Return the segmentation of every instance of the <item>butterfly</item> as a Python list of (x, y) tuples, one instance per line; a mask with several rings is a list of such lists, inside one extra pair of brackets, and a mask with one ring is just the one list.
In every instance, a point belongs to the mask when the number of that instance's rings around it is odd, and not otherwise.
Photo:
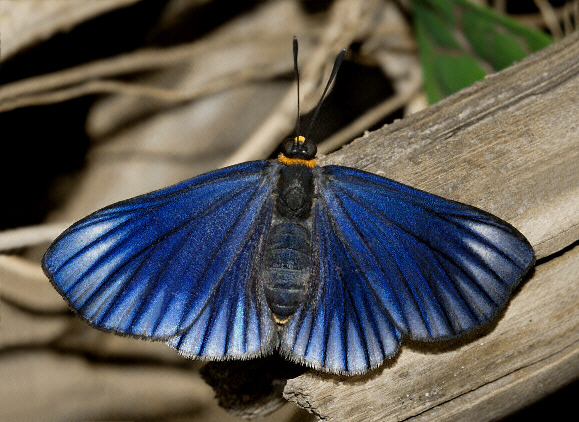
[[(362, 170), (334, 165), (317, 166), (315, 143), (298, 134), (282, 143), (280, 156), (275, 160), (252, 161), (213, 171), (156, 191), (110, 205), (78, 221), (57, 238), (43, 256), (43, 270), (77, 315), (94, 327), (123, 335), (164, 342), (187, 357), (211, 360), (246, 359), (278, 353), (291, 361), (325, 372), (348, 375), (366, 373), (397, 353), (404, 338), (420, 341), (448, 340), (479, 328), (497, 315), (535, 261), (533, 249), (523, 235), (508, 223), (480, 209), (436, 196)], [(344, 56), (344, 49), (336, 60), (317, 112)], [(297, 41), (294, 37), (294, 66), (298, 82)]]

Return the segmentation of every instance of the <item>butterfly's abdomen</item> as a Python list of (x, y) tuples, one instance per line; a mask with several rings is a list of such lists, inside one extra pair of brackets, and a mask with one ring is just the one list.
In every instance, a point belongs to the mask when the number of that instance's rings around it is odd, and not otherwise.
[(284, 323), (297, 309), (304, 302), (309, 284), (312, 264), (310, 239), (311, 235), (311, 220), (310, 216), (314, 193), (313, 174), (311, 168), (301, 165), (282, 165), (280, 169), (278, 178), (276, 194), (276, 207), (273, 221), (266, 239), (261, 269), (261, 278), (265, 296), (268, 305), (278, 323)]
[(293, 221), (283, 218), (271, 227), (266, 243), (261, 275), (263, 282), (265, 297), (268, 304), (277, 321), (282, 323), (295, 312), (298, 306), (304, 301), (306, 294), (311, 271), (310, 232), (304, 221)]

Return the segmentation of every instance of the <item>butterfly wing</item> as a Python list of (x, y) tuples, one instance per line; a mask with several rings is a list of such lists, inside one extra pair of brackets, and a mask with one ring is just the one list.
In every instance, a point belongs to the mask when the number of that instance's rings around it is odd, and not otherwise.
[(193, 330), (199, 342), (198, 349), (193, 352), (184, 346), (184, 353), (200, 355), (208, 358), (241, 357), (265, 353), (273, 348), (275, 325), (256, 284), (255, 275), (263, 239), (269, 226), (273, 205), (272, 192), (274, 176), (267, 161), (256, 161), (218, 170), (145, 195), (117, 203), (96, 212), (70, 227), (50, 246), (43, 259), (43, 269), (77, 314), (98, 328), (132, 336), (167, 341), (175, 347), (174, 337)]
[(512, 226), (490, 214), (470, 206), (441, 198), (372, 174), (339, 166), (327, 166), (320, 169), (317, 181), (319, 197), (313, 208), (313, 242), (318, 263), (310, 298), (287, 325), (280, 341), (283, 354), (314, 367), (337, 373), (361, 373), (375, 367), (395, 353), (403, 335), (416, 340), (429, 341), (448, 339), (477, 328), (492, 319), (508, 300), (511, 293), (534, 263), (534, 253), (528, 241)]

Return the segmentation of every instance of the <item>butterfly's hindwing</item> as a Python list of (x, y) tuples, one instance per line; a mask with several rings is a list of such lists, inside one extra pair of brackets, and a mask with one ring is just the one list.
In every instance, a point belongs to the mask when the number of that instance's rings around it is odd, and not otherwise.
[[(266, 234), (270, 226), (273, 203), (270, 199), (253, 220), (251, 230), (245, 230), (247, 236), (240, 244), (226, 271), (215, 268), (215, 272), (221, 272), (221, 277), (207, 296), (207, 300), (194, 323), (181, 334), (168, 340), (167, 344), (176, 349), (183, 355), (191, 357), (202, 357), (208, 359), (244, 358), (271, 353), (275, 347), (276, 329), (270, 310), (267, 305), (259, 279), (259, 259), (262, 255)], [(224, 261), (216, 261), (222, 265)]]
[(314, 205), (313, 216), (313, 232), (312, 237), (317, 259), (313, 275), (314, 281), (308, 298), (284, 328), (281, 340), (281, 352), (290, 358), (316, 368), (335, 373), (361, 373), (378, 365), (398, 349), (400, 334), (384, 309), (383, 305), (369, 287), (364, 273), (360, 271), (344, 244), (337, 237), (327, 208), (319, 202)]

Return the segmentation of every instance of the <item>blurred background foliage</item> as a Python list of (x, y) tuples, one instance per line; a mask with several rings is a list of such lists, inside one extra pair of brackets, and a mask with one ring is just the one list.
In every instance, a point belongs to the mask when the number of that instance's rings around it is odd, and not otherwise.
[(534, 52), (543, 48), (552, 42), (552, 37), (538, 29), (525, 26), (512, 17), (498, 12), (487, 6), (478, 5), (465, 0), (413, 0), (411, 9), (424, 79), (424, 88), (429, 102), (433, 103), (483, 78), (486, 74), (500, 70)]

